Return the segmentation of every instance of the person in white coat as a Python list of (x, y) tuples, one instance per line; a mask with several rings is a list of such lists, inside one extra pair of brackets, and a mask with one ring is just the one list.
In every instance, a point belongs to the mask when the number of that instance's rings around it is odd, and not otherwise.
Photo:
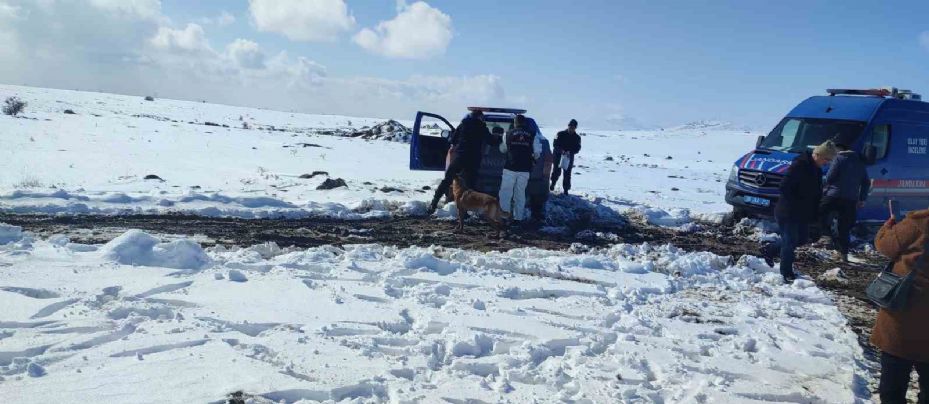
[(522, 221), (528, 218), (526, 210), (526, 189), (532, 169), (542, 152), (542, 143), (523, 115), (516, 115), (513, 127), (509, 130), (500, 146), (500, 150), (506, 157), (499, 194), (499, 199), (502, 210), (511, 214), (514, 221)]

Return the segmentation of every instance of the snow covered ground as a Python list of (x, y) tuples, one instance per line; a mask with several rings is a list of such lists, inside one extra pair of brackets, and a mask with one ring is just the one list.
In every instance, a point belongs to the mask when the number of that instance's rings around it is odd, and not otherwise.
[(527, 249), (496, 253), (417, 247), (400, 249), (373, 244), (288, 251), (269, 245), (240, 249), (203, 249), (187, 239), (163, 243), (148, 234), (133, 230), (103, 246), (77, 245), (60, 236), (40, 241), (7, 226), (0, 230), (0, 281), (0, 402), (217, 402), (236, 390), (256, 397), (256, 402), (336, 401), (453, 403), (526, 402), (861, 402), (867, 393), (860, 346), (830, 298), (806, 279), (786, 287), (769, 267), (750, 256), (737, 261), (707, 253), (685, 253), (671, 246), (617, 245), (604, 250), (561, 252)]
[[(0, 402), (217, 402), (238, 390), (260, 402), (580, 402), (867, 402), (868, 375), (860, 346), (830, 297), (807, 279), (785, 287), (776, 272), (754, 257), (720, 257), (706, 252), (686, 253), (671, 246), (617, 244), (608, 249), (555, 251), (525, 249), (488, 253), (425, 246), (405, 248), (377, 245), (284, 249), (269, 244), (236, 249), (204, 248), (188, 238), (165, 240), (133, 229), (105, 245), (78, 245), (59, 235), (40, 240), (16, 227), (0, 225)], [(325, 216), (352, 219), (423, 213), (440, 173), (408, 171), (408, 144), (340, 136), (387, 120), (311, 115), (190, 102), (0, 85), (0, 98), (15, 95), (30, 103), (22, 117), (0, 116), (0, 212), (68, 214), (185, 213), (249, 218)], [(553, 215), (566, 215), (583, 205), (602, 220), (623, 221), (619, 213), (639, 213), (652, 223), (676, 228), (698, 219), (717, 220), (728, 208), (723, 201), (724, 185), (732, 162), (753, 145), (754, 135), (737, 130), (687, 125), (669, 131), (587, 131), (575, 173), (576, 190), (586, 201), (558, 198), (550, 206)], [(327, 178), (346, 180), (347, 187), (316, 190)], [(766, 238), (764, 227), (747, 222), (745, 232)], [(561, 128), (542, 128), (550, 139)]]
[[(441, 173), (408, 170), (409, 145), (401, 143), (334, 136), (330, 134), (356, 130), (386, 121), (382, 119), (313, 115), (159, 99), (149, 102), (140, 97), (0, 85), (0, 98), (15, 95), (30, 103), (21, 118), (0, 117), (0, 210), (18, 212), (111, 214), (181, 212), (212, 216), (261, 217), (294, 217), (321, 216), (355, 218), (422, 213), (432, 193), (422, 188), (436, 185)], [(725, 181), (732, 163), (752, 146), (755, 136), (739, 130), (706, 128), (691, 125), (668, 131), (587, 131), (575, 173), (575, 191), (597, 204), (623, 212), (634, 209), (657, 224), (679, 226), (697, 218), (716, 219), (730, 208), (723, 201)], [(315, 189), (328, 177), (345, 179), (348, 187), (331, 190)], [(543, 128), (550, 139), (560, 128)], [(299, 177), (317, 171), (329, 173), (308, 178)], [(409, 126), (411, 117), (392, 117)], [(144, 179), (154, 174), (164, 181)]]

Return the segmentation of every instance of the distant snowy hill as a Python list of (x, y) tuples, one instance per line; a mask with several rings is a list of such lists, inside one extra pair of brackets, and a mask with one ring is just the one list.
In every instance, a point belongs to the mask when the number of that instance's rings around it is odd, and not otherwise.
[[(0, 85), (0, 99), (16, 95), (30, 104), (19, 118), (0, 115), (0, 211), (66, 214), (110, 214), (178, 212), (214, 216), (257, 217), (295, 217), (320, 216), (343, 218), (379, 217), (422, 213), (441, 174), (409, 170), (410, 120), (306, 114), (165, 99), (146, 100), (142, 97)], [(658, 222), (679, 225), (691, 220), (691, 214), (718, 214), (729, 209), (724, 200), (724, 183), (732, 162), (752, 146), (754, 138), (728, 124), (706, 121), (680, 127), (699, 132), (684, 139), (672, 131), (628, 129), (641, 126), (636, 120), (624, 118), (615, 122), (628, 128), (584, 131), (583, 149), (577, 158), (575, 185), (577, 193), (602, 207), (620, 211), (639, 209)], [(541, 129), (551, 140), (560, 126)]]
[(666, 130), (673, 131), (698, 130), (712, 130), (717, 131), (721, 130), (730, 131), (750, 131), (749, 127), (734, 124), (734, 123), (726, 121), (708, 120), (701, 120), (699, 121), (694, 121), (670, 128), (666, 128)]
[(652, 125), (644, 123), (635, 118), (622, 115), (607, 117), (602, 124), (594, 126), (601, 127), (605, 130), (622, 131), (645, 131), (649, 130), (660, 131), (669, 131), (673, 132), (682, 131), (730, 131), (741, 132), (752, 131), (752, 129), (748, 126), (727, 121), (715, 120), (702, 120), (692, 121), (678, 125), (661, 127), (657, 125)]
[(605, 121), (604, 129), (613, 130), (645, 130), (652, 129), (655, 127), (647, 125), (632, 117), (621, 115), (614, 115), (606, 118)]

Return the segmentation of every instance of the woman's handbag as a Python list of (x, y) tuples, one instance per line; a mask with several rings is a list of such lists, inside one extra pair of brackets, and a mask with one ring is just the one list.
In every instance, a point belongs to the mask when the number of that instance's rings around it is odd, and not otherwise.
[(900, 276), (893, 273), (893, 262), (891, 261), (879, 275), (867, 286), (866, 293), (869, 299), (877, 305), (882, 308), (896, 311), (905, 309), (915, 273), (911, 270), (906, 276)]

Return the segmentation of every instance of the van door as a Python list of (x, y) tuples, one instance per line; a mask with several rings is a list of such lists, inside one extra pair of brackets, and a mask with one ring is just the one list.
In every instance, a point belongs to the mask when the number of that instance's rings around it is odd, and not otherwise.
[(868, 174), (871, 180), (871, 191), (864, 207), (859, 210), (859, 220), (866, 221), (880, 222), (886, 220), (889, 215), (887, 207), (887, 202), (892, 191), (889, 186), (892, 175), (896, 174), (894, 164), (889, 156), (891, 143), (891, 124), (875, 124), (865, 136), (861, 152), (862, 156), (870, 145), (875, 149), (874, 161), (869, 163)]
[(444, 171), (446, 167), (446, 159), (450, 145), (449, 138), (456, 128), (446, 119), (439, 115), (426, 112), (417, 112), (413, 127), (413, 131), (410, 146), (410, 157), (409, 164), (411, 170), (436, 171)]
[[(901, 217), (907, 212), (929, 208), (929, 172), (926, 168), (929, 164), (929, 123), (905, 122), (895, 122), (889, 125), (877, 125), (872, 133), (877, 135), (873, 137), (878, 159), (869, 172), (872, 176), (874, 186), (869, 201), (869, 209), (872, 202), (883, 205), (883, 211), (887, 212), (886, 206), (887, 200), (894, 200), (897, 208), (896, 216)], [(883, 157), (880, 145), (883, 141), (882, 126), (886, 127), (887, 139)], [(888, 212), (878, 216), (886, 219)]]

